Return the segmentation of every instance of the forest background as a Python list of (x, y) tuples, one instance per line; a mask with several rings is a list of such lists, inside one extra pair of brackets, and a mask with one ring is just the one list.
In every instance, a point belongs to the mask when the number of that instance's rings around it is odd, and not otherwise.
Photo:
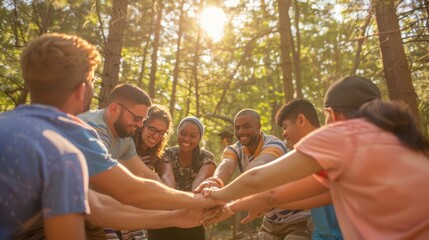
[[(205, 148), (213, 152), (218, 162), (225, 144), (233, 142), (233, 117), (242, 108), (254, 108), (261, 114), (263, 129), (266, 133), (281, 136), (281, 130), (274, 122), (275, 113), (283, 104), (296, 97), (306, 98), (315, 104), (323, 123), (322, 101), (325, 91), (332, 82), (348, 75), (359, 75), (370, 79), (378, 85), (385, 99), (401, 100), (407, 103), (416, 117), (423, 132), (429, 136), (429, 2), (422, 0), (252, 0), (247, 1), (233, 0), (65, 0), (32, 1), (28, 0), (0, 0), (0, 112), (10, 110), (20, 104), (29, 102), (28, 92), (22, 80), (19, 63), (19, 56), (25, 44), (37, 36), (49, 32), (58, 32), (78, 35), (97, 45), (103, 57), (103, 61), (96, 73), (96, 92), (92, 104), (92, 109), (103, 107), (106, 97), (112, 88), (119, 83), (131, 83), (139, 86), (150, 94), (154, 102), (168, 106), (176, 124), (184, 117), (194, 115), (201, 118), (206, 127)], [(224, 15), (212, 15), (211, 19), (203, 21), (199, 16), (204, 9), (215, 6), (222, 10)], [(209, 31), (223, 25), (223, 34), (211, 35)], [(175, 145), (176, 139), (174, 134), (169, 145)]]

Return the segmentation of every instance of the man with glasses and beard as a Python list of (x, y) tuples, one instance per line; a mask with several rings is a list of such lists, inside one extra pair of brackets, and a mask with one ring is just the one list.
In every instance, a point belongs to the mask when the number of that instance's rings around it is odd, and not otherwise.
[(119, 160), (119, 162), (129, 169), (134, 175), (160, 181), (160, 178), (141, 161), (137, 154), (135, 145), (132, 138), (137, 129), (142, 127), (144, 119), (146, 118), (148, 109), (152, 103), (148, 94), (144, 91), (136, 86), (129, 84), (122, 84), (115, 87), (112, 91), (108, 99), (107, 105), (104, 109), (96, 110), (92, 110), (82, 114), (78, 115), (80, 118), (96, 129), (99, 135), (112, 157)]
[[(146, 92), (136, 86), (129, 84), (122, 84), (116, 86), (110, 94), (107, 102), (107, 106), (103, 109), (97, 110), (92, 110), (79, 115), (80, 118), (96, 129), (112, 158), (118, 159), (120, 163), (130, 170), (134, 175), (152, 179), (161, 182), (161, 180), (155, 172), (149, 169), (146, 165), (139, 157), (137, 153), (135, 144), (132, 138), (136, 131), (143, 126), (143, 122), (147, 116), (148, 109), (152, 104), (150, 97)], [(109, 228), (105, 228), (105, 231), (107, 239), (117, 239), (118, 235), (122, 239), (134, 238), (135, 239), (144, 239), (145, 233), (141, 230), (129, 231), (125, 230), (119, 231), (115, 231)]]

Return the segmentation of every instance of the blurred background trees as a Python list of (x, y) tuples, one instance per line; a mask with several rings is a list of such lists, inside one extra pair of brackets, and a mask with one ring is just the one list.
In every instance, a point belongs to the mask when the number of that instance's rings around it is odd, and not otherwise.
[[(219, 158), (223, 149), (221, 136), (233, 132), (233, 117), (241, 108), (254, 108), (261, 114), (264, 132), (280, 136), (280, 130), (273, 121), (276, 112), (281, 105), (296, 97), (304, 97), (313, 102), (320, 111), (320, 118), (323, 119), (322, 104), (324, 94), (330, 83), (345, 76), (355, 74), (370, 78), (380, 87), (385, 99), (405, 100), (418, 118), (422, 130), (428, 135), (429, 115), (429, 2), (419, 0), (252, 0), (248, 1), (232, 0), (75, 0), (48, 0), (44, 1), (0, 0), (0, 112), (12, 109), (18, 105), (29, 101), (28, 93), (21, 77), (19, 62), (19, 54), (28, 41), (46, 32), (59, 32), (78, 35), (97, 45), (103, 56), (103, 62), (96, 74), (96, 92), (91, 108), (103, 107), (105, 97), (116, 84), (125, 82), (136, 84), (149, 93), (156, 103), (169, 106), (176, 124), (185, 116), (194, 115), (202, 119), (206, 127), (205, 146)], [(173, 136), (171, 145), (176, 144)]]
[(391, 0), (354, 1), (334, 0), (313, 1), (307, 0), (260, 0), (248, 1), (182, 0), (178, 1), (166, 0), (121, 1), (117, 0), (37, 1), (3, 0), (0, 4), (0, 48), (0, 111), (12, 110), (16, 105), (30, 101), (28, 93), (21, 77), (19, 65), (19, 54), (27, 42), (38, 35), (48, 32), (60, 32), (79, 35), (98, 46), (105, 60), (97, 71), (96, 92), (92, 108), (103, 107), (105, 97), (116, 84), (125, 82), (135, 84), (146, 90), (153, 97), (155, 102), (169, 106), (175, 122), (188, 115), (195, 115), (201, 118), (207, 127), (206, 147), (219, 155), (222, 150), (219, 132), (231, 131), (234, 114), (242, 108), (254, 108), (262, 114), (263, 128), (267, 133), (280, 134), (273, 121), (273, 117), (280, 106), (295, 97), (303, 97), (312, 101), (320, 108), (326, 88), (335, 80), (351, 74), (361, 75), (371, 79), (378, 84), (386, 99), (399, 99), (407, 102), (415, 114), (420, 116), (421, 127), (427, 135), (429, 122), (429, 52), (429, 5), (426, 1), (408, 0), (397, 1)]

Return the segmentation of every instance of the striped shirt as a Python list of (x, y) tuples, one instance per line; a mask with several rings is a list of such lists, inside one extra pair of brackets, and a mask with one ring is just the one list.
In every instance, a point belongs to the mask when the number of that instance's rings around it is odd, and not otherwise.
[[(250, 154), (249, 150), (239, 142), (236, 143), (225, 148), (222, 159), (230, 159), (234, 160), (237, 164), (239, 168), (240, 173), (244, 172), (249, 164), (251, 162), (257, 157), (262, 154), (270, 154), (278, 158), (286, 153), (287, 151), (286, 147), (283, 141), (274, 136), (270, 135), (265, 135), (262, 131), (260, 134), (260, 141), (256, 149), (254, 155)], [(275, 208), (270, 211), (266, 213), (265, 218), (271, 222), (282, 223), (293, 221), (309, 216), (311, 214), (307, 211), (299, 210), (291, 210), (277, 209)]]

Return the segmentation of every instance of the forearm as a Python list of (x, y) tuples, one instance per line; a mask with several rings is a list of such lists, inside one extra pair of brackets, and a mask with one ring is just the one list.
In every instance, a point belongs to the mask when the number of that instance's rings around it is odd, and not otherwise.
[(326, 192), (329, 193), (329, 189), (321, 183), (313, 176), (307, 176), (307, 177), (291, 182), (275, 188), (269, 191), (270, 197), (270, 205), (275, 207), (292, 202), (298, 201), (310, 198)]
[(160, 182), (161, 182), (161, 178), (158, 175), (158, 174), (153, 171), (148, 167), (146, 165), (137, 155), (127, 160), (120, 160), (121, 165), (122, 164), (135, 175), (139, 177), (150, 179)]
[(164, 184), (172, 188), (175, 188), (175, 179), (174, 172), (170, 164), (168, 163), (158, 162), (156, 165), (156, 169), (159, 174), (161, 179)]
[(175, 218), (171, 216), (173, 216), (172, 211), (164, 210), (143, 210), (138, 208), (134, 208), (139, 210), (134, 212), (130, 211), (124, 212), (115, 212), (103, 213), (101, 217), (94, 221), (94, 219), (89, 216), (88, 220), (93, 224), (98, 226), (109, 227), (115, 229), (127, 230), (146, 229), (153, 229), (171, 227), (175, 226)]
[(203, 196), (187, 192), (185, 192), (173, 189), (154, 181), (146, 180), (143, 185), (146, 187), (135, 190), (129, 197), (129, 205), (137, 206), (137, 207), (149, 209), (164, 209), (168, 210), (186, 208), (204, 208), (207, 204), (207, 200)]
[(261, 154), (257, 157), (251, 162), (250, 162), (245, 170), (246, 171), (247, 171), (255, 167), (257, 167), (268, 163), (273, 161), (273, 160), (277, 159), (277, 157), (271, 154), (270, 154), (265, 153)]
[(192, 190), (196, 189), (202, 182), (211, 176), (212, 176), (216, 167), (214, 164), (207, 164), (203, 166), (202, 166), (199, 171), (192, 183)]
[(275, 207), (273, 205), (272, 207), (270, 200), (271, 198), (269, 190), (261, 193), (242, 198), (231, 202), (229, 206), (230, 206), (230, 209), (234, 212), (242, 211), (263, 210)]
[(230, 159), (224, 159), (215, 170), (213, 174), (213, 177), (216, 177), (221, 179), (225, 184), (229, 181), (233, 174), (235, 169), (236, 165), (235, 161)]
[(191, 208), (202, 208), (214, 205), (214, 201), (209, 200), (200, 195), (193, 196), (195, 194), (175, 190), (167, 187), (160, 183), (155, 181), (136, 177), (127, 171), (124, 166), (117, 165), (111, 169), (90, 177), (91, 186), (95, 187), (98, 191), (111, 196), (117, 200), (124, 204), (146, 209), (168, 209)]
[(306, 209), (315, 208), (327, 205), (332, 203), (331, 196), (329, 192), (326, 192), (319, 195), (305, 199), (293, 202), (288, 203), (278, 206), (278, 208), (287, 209)]
[(163, 182), (160, 177), (157, 173), (152, 171), (149, 171), (143, 175), (146, 175), (141, 177), (143, 177), (154, 180), (158, 182), (162, 182), (161, 183)]
[(161, 174), (161, 181), (167, 186), (171, 188), (174, 188), (175, 186), (175, 180), (174, 176), (172, 177), (173, 176), (163, 174), (162, 176)]
[(312, 158), (299, 152), (293, 151), (274, 161), (265, 165), (254, 168), (246, 172), (229, 184), (223, 188), (212, 192), (211, 196), (216, 199), (227, 201), (239, 198), (270, 189), (279, 185), (283, 184), (305, 177), (315, 172), (322, 170), (321, 166)]
[[(312, 197), (318, 197), (322, 194), (326, 192), (329, 197), (329, 189), (322, 184), (315, 178), (313, 176), (309, 176), (302, 179), (297, 180), (292, 182), (258, 194), (253, 195), (234, 201), (231, 208), (235, 211), (240, 211), (261, 210), (274, 207), (289, 209), (291, 209), (283, 206), (284, 204), (289, 205), (289, 203), (301, 200), (306, 200)], [(302, 208), (296, 208), (299, 209), (304, 209)]]
[(122, 204), (109, 196), (94, 192), (95, 191), (90, 191), (89, 196), (89, 202), (91, 210), (91, 214), (86, 217), (89, 222), (97, 226), (109, 227), (115, 229), (130, 230), (146, 228), (147, 229), (169, 227), (174, 225), (171, 211), (155, 210), (146, 210)]

